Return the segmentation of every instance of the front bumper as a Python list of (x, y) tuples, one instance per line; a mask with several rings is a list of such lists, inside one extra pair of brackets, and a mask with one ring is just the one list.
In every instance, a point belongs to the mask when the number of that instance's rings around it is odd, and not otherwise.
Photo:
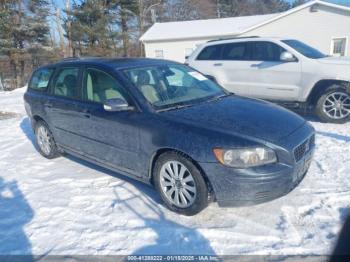
[(303, 179), (309, 168), (314, 152), (315, 148), (314, 144), (306, 151), (301, 159), (294, 160), (294, 149), (296, 145), (295, 141), (304, 141), (309, 139), (314, 132), (307, 127), (303, 127), (288, 138), (284, 140), (284, 148), (288, 150), (290, 157), (289, 161), (275, 163), (259, 167), (244, 169), (237, 169), (224, 166), (219, 163), (200, 163), (209, 180), (215, 195), (215, 198), (220, 206), (224, 207), (231, 206), (243, 206), (257, 204), (278, 198), (292, 191)]
[(293, 167), (281, 164), (274, 164), (263, 167), (246, 170), (229, 168), (215, 163), (201, 163), (201, 165), (209, 179), (215, 195), (216, 200), (220, 206), (224, 207), (231, 206), (243, 206), (257, 204), (278, 198), (290, 192), (301, 182), (308, 170), (313, 154), (313, 149), (305, 157), (305, 158)]

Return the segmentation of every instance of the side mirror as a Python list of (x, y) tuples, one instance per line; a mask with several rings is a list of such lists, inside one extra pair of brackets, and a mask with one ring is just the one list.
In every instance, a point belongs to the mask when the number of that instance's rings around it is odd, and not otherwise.
[(118, 98), (114, 98), (116, 99), (110, 99), (105, 101), (103, 107), (105, 111), (112, 112), (129, 111), (133, 110), (135, 108), (129, 105), (125, 100)]
[(280, 60), (284, 62), (296, 62), (297, 60), (295, 56), (289, 52), (285, 51), (283, 52), (282, 52), (280, 56)]

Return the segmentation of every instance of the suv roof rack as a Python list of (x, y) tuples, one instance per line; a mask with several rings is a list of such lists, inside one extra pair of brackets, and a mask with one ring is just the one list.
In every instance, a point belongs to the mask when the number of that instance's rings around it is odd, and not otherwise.
[(246, 37), (237, 37), (223, 38), (215, 39), (207, 41), (207, 43), (212, 42), (219, 41), (228, 40), (243, 39), (255, 38), (259, 38), (259, 36), (248, 36)]

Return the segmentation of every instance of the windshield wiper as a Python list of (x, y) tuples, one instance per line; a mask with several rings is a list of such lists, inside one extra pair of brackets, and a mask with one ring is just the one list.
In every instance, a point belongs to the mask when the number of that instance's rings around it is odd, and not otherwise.
[(159, 112), (174, 110), (183, 108), (193, 106), (193, 104), (187, 104), (183, 105), (177, 105), (169, 107), (162, 109), (156, 110)]
[(223, 98), (227, 97), (232, 95), (232, 93), (227, 93), (229, 94), (224, 94), (217, 96), (213, 97), (213, 98), (206, 101), (204, 102), (210, 102), (222, 99)]

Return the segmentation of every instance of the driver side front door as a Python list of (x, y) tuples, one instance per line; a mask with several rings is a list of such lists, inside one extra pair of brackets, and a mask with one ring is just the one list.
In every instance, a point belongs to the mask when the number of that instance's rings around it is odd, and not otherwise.
[(140, 176), (141, 162), (138, 161), (140, 153), (140, 145), (139, 122), (142, 117), (142, 113), (137, 110), (114, 112), (109, 112), (104, 110), (103, 105), (106, 100), (118, 98), (124, 100), (131, 105), (133, 105), (131, 100), (119, 81), (115, 77), (108, 73), (99, 69), (91, 67), (92, 68), (85, 68), (83, 78), (83, 88), (82, 101), (77, 104), (78, 110), (80, 114), (79, 122), (81, 138), (85, 141), (81, 146), (81, 153), (85, 156), (113, 168), (130, 174), (136, 176)]

